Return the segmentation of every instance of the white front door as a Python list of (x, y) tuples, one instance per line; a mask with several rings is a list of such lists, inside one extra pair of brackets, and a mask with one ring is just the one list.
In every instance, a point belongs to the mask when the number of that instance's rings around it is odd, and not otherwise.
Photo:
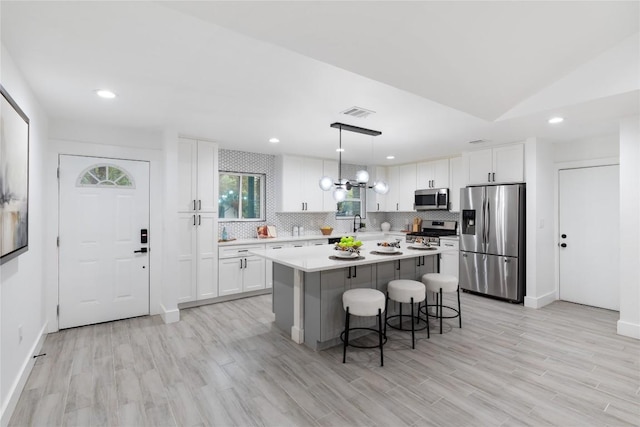
[(141, 243), (141, 231), (149, 228), (149, 162), (65, 155), (59, 157), (60, 176), (59, 185), (59, 236), (60, 240), (59, 257), (59, 329), (149, 314), (149, 253), (140, 251), (149, 247), (148, 243)]
[(559, 170), (559, 262), (560, 276), (559, 291), (561, 300), (614, 310), (619, 310), (619, 165)]

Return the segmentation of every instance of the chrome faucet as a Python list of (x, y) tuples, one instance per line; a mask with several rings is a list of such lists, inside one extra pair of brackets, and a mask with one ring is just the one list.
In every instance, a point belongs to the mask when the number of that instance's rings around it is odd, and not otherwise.
[[(357, 215), (354, 215), (353, 227), (353, 231), (354, 233), (358, 231), (361, 228), (362, 224), (362, 218), (360, 214), (355, 214)], [(360, 218), (359, 225), (358, 223), (358, 228), (356, 228), (356, 218)]]

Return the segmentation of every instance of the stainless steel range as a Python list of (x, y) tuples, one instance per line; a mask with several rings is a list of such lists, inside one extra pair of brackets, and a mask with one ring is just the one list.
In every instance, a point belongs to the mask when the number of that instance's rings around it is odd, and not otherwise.
[(455, 235), (457, 222), (455, 221), (444, 221), (431, 220), (423, 222), (424, 226), (421, 232), (415, 232), (407, 233), (406, 238), (406, 243), (414, 243), (418, 241), (426, 242), (432, 245), (439, 245), (440, 237), (445, 236)]

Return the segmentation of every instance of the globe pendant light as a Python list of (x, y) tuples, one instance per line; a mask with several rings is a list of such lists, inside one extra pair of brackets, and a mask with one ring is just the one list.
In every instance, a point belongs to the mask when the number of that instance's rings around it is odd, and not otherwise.
[(386, 194), (389, 190), (388, 185), (383, 181), (376, 182), (372, 187), (366, 187), (369, 180), (369, 173), (365, 170), (360, 170), (356, 172), (355, 182), (350, 181), (342, 178), (342, 146), (342, 131), (343, 129), (372, 136), (379, 136), (382, 132), (341, 123), (334, 123), (329, 126), (339, 129), (339, 148), (338, 177), (338, 181), (334, 182), (332, 178), (324, 175), (319, 181), (319, 187), (324, 191), (328, 191), (333, 189), (333, 197), (336, 202), (340, 202), (345, 201), (349, 190), (354, 187), (371, 188), (378, 194)]

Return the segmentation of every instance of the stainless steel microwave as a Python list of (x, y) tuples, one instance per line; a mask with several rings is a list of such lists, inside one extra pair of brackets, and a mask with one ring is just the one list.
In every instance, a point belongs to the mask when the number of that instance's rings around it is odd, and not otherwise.
[(449, 210), (449, 188), (440, 188), (438, 189), (426, 189), (416, 190), (415, 193), (414, 208), (419, 211), (428, 210)]

